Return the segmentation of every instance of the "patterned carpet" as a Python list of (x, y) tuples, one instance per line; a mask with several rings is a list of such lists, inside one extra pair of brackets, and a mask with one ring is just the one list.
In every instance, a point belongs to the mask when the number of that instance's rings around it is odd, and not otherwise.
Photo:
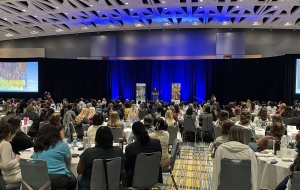
[[(199, 143), (185, 142), (181, 147), (180, 154), (180, 158), (177, 158), (174, 168), (173, 173), (174, 177), (179, 189), (200, 190), (210, 190), (210, 184), (211, 180), (213, 163), (212, 164), (211, 158), (208, 153), (208, 149), (209, 143)], [(173, 185), (172, 180), (170, 174), (163, 174), (164, 184), (160, 184), (161, 189), (170, 190), (174, 190), (175, 188)]]

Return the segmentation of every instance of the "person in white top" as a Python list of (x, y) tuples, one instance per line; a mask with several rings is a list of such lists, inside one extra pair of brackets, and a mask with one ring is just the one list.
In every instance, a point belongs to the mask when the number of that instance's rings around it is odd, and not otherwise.
[(13, 183), (21, 182), (22, 177), (19, 163), (20, 155), (16, 154), (16, 155), (13, 153), (11, 144), (10, 143), (16, 134), (17, 127), (14, 126), (3, 121), (0, 121), (0, 167), (2, 171), (3, 178), (6, 184)]
[(103, 124), (104, 118), (102, 114), (103, 113), (96, 113), (93, 117), (93, 125), (88, 128), (87, 135), (92, 141), (93, 142), (94, 142), (95, 136), (98, 129)]
[(251, 162), (251, 178), (252, 190), (256, 190), (257, 188), (257, 165), (256, 156), (253, 150), (247, 145), (245, 145), (245, 138), (244, 136), (242, 127), (238, 126), (232, 126), (229, 131), (228, 136), (228, 142), (222, 144), (216, 149), (214, 164), (212, 178), (212, 186), (211, 190), (218, 190), (219, 182), (220, 184), (221, 161), (224, 158), (231, 159), (246, 160), (250, 160)]

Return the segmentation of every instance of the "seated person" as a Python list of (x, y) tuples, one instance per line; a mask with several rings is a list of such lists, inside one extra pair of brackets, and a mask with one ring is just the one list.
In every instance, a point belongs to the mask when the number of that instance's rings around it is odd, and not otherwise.
[[(145, 129), (148, 133), (149, 134), (155, 131), (155, 127), (153, 125), (153, 118), (151, 114), (149, 114), (145, 116), (144, 119), (144, 123)], [(132, 133), (131, 133), (128, 138), (127, 143), (129, 144), (137, 140), (134, 134)]]
[(35, 142), (34, 149), (33, 159), (45, 160), (47, 163), (48, 171), (52, 189), (61, 189), (74, 190), (76, 187), (77, 181), (75, 176), (68, 170), (67, 165), (71, 163), (71, 158), (72, 160), (70, 149), (67, 143), (63, 142), (62, 140), (64, 137), (64, 129), (61, 125), (55, 126), (51, 124), (47, 124), (40, 129)]
[(237, 126), (235, 125), (230, 128), (230, 129), (228, 133), (228, 142), (221, 144), (217, 149), (215, 155), (212, 178), (212, 186), (211, 190), (218, 190), (219, 187), (221, 167), (221, 160), (224, 158), (230, 159), (249, 160), (251, 161), (251, 178), (252, 190), (256, 190), (257, 188), (257, 162), (255, 153), (251, 150), (249, 146), (245, 145), (245, 139), (243, 130), (241, 126)]
[(87, 135), (91, 140), (93, 143), (96, 135), (96, 131), (97, 133), (98, 128), (102, 126), (104, 118), (103, 117), (102, 113), (96, 113), (93, 117), (93, 125), (89, 127), (87, 131)]
[[(105, 126), (100, 126), (97, 130), (95, 138), (95, 147), (89, 148), (84, 151), (80, 156), (80, 160), (77, 167), (77, 173), (79, 174), (78, 179), (79, 185), (78, 190), (85, 189), (90, 189), (90, 183), (94, 159), (108, 159), (112, 158), (121, 157), (122, 161), (121, 169), (120, 172), (122, 170), (124, 166), (125, 156), (122, 149), (118, 146), (113, 146), (113, 135), (109, 127)], [(96, 114), (94, 117), (95, 118)]]
[(33, 122), (28, 132), (26, 133), (31, 137), (36, 137), (39, 130), (39, 116), (38, 114), (34, 112), (34, 108), (30, 105), (28, 105), (24, 114), (23, 118), (20, 119), (23, 119), (24, 117), (28, 117), (30, 121), (31, 119)]
[(33, 147), (34, 145), (33, 141), (20, 129), (21, 125), (21, 120), (19, 117), (15, 116), (13, 117), (11, 117), (8, 121), (8, 123), (16, 127), (16, 134), (12, 141), (11, 142), (12, 148), (14, 153), (16, 154), (20, 154), (19, 151), (27, 149)]
[(279, 125), (275, 123), (270, 126), (270, 133), (273, 135), (268, 135), (263, 137), (256, 142), (257, 143), (251, 142), (249, 144), (250, 148), (254, 150), (252, 151), (258, 152), (256, 151), (260, 152), (266, 149), (268, 141), (269, 140), (280, 140), (283, 135), (285, 134), (286, 128), (281, 125)]
[(80, 113), (76, 118), (75, 121), (75, 125), (76, 123), (75, 127), (77, 134), (78, 138), (82, 138), (84, 135), (82, 127), (82, 124), (89, 124), (89, 120), (88, 117), (89, 113), (89, 109), (85, 108), (83, 108)]
[(235, 125), (240, 126), (247, 129), (251, 130), (251, 141), (254, 142), (255, 142), (255, 129), (256, 125), (251, 122), (251, 113), (248, 111), (242, 111), (240, 118), (240, 121), (235, 123)]
[[(143, 123), (138, 121), (134, 123), (133, 122), (132, 129), (133, 133), (136, 137), (137, 139), (138, 140), (133, 143), (126, 146), (125, 153), (126, 160), (125, 163), (125, 170), (123, 178), (123, 184), (128, 187), (132, 186), (132, 181), (134, 173), (135, 164), (136, 158), (139, 153), (141, 153), (162, 152), (162, 147), (161, 149), (160, 141), (157, 139), (151, 139), (148, 134)], [(159, 182), (160, 184), (162, 181), (162, 174), (160, 169)]]
[[(292, 188), (292, 184), (293, 172), (296, 171), (300, 171), (300, 156), (298, 153), (293, 163), (290, 167), (290, 171), (289, 178), (287, 184), (287, 186), (286, 190), (291, 190)], [(300, 141), (298, 141), (296, 145), (296, 150), (299, 150), (300, 148)]]
[(10, 143), (14, 137), (16, 133), (17, 127), (15, 127), (15, 126), (2, 121), (0, 121), (0, 167), (2, 172), (3, 178), (6, 184), (21, 182), (22, 177), (19, 163), (20, 155), (16, 154), (16, 155), (13, 153), (11, 144)]
[(222, 144), (227, 142), (228, 140), (227, 141), (228, 137), (228, 133), (230, 129), (234, 124), (230, 121), (227, 121), (223, 122), (223, 124), (221, 128), (221, 136), (217, 137), (215, 141), (216, 147), (220, 146)]
[(234, 123), (238, 121), (240, 121), (240, 119), (241, 109), (237, 107), (237, 108), (234, 109), (234, 112), (235, 116), (230, 118), (230, 120), (234, 122)]
[(217, 126), (221, 126), (222, 128), (223, 122), (227, 121), (231, 121), (229, 119), (229, 115), (228, 111), (224, 110), (223, 109), (220, 113), (220, 115), (215, 124)]
[(107, 126), (114, 128), (119, 127), (121, 128), (122, 132), (122, 137), (125, 137), (124, 130), (124, 125), (122, 121), (120, 119), (118, 112), (114, 111), (113, 111), (110, 116), (110, 120), (108, 121)]
[(169, 134), (167, 130), (166, 132), (166, 127), (169, 127), (164, 125), (164, 120), (160, 118), (155, 118), (154, 121), (155, 131), (149, 134), (150, 138), (157, 139), (161, 140), (160, 141), (160, 144), (162, 148), (162, 155), (161, 159), (160, 164), (162, 168), (168, 166), (171, 162), (169, 152), (168, 154)]
[(198, 120), (193, 113), (193, 109), (192, 108), (188, 108), (185, 115), (184, 116), (184, 120), (187, 119), (192, 119), (193, 123), (194, 123), (196, 128), (198, 129), (202, 128), (199, 126), (199, 121)]
[(199, 122), (201, 127), (203, 124), (203, 119), (209, 117), (213, 117), (212, 113), (210, 113), (210, 108), (211, 107), (207, 106), (206, 105), (204, 113), (200, 115)]

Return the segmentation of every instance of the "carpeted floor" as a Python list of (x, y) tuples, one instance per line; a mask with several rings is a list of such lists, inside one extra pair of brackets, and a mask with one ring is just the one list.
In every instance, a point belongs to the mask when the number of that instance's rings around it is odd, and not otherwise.
[[(210, 190), (210, 184), (213, 164), (210, 157), (208, 152), (208, 148), (209, 144), (207, 143), (195, 143), (190, 142), (182, 144), (180, 152), (180, 158), (177, 158), (174, 168), (173, 173), (174, 177), (179, 189), (200, 190)], [(161, 189), (170, 190), (176, 189), (173, 185), (172, 180), (170, 174), (163, 174), (164, 183), (160, 185)]]

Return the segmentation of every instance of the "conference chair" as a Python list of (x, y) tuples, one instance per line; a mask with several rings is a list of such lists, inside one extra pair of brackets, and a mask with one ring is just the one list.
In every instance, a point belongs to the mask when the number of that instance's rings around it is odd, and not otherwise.
[(35, 189), (44, 190), (51, 190), (51, 183), (49, 177), (46, 161), (42, 160), (31, 160), (21, 159), (19, 160), (21, 171), (22, 176), (21, 189), (24, 190), (30, 190), (32, 189), (37, 190)]
[(191, 132), (195, 134), (195, 142), (196, 144), (196, 140), (197, 132), (195, 124), (192, 118), (191, 117), (189, 118), (185, 117), (187, 118), (184, 118), (183, 125), (183, 129), (182, 138), (184, 139), (186, 131), (187, 132)]
[(122, 129), (119, 127), (114, 127), (116, 128), (110, 127), (111, 130), (114, 138), (114, 143), (119, 143), (119, 139), (122, 138)]
[(6, 184), (3, 178), (1, 168), (0, 170), (0, 190), (16, 190), (20, 189), (21, 183)]
[(251, 182), (251, 161), (249, 160), (241, 160), (229, 159), (223, 158), (221, 161), (220, 179), (219, 186), (218, 190), (251, 190), (252, 185)]
[(251, 141), (251, 130), (246, 128), (243, 128), (243, 130), (245, 138), (245, 144), (248, 145)]
[(220, 135), (221, 137), (221, 129), (223, 129), (219, 126), (215, 126), (217, 125), (213, 124), (214, 138), (215, 141), (217, 137), (218, 138)]
[(174, 177), (172, 173), (174, 166), (174, 165), (176, 161), (177, 155), (179, 151), (179, 140), (177, 139), (176, 138), (173, 142), (171, 153), (171, 163), (170, 165), (163, 168), (162, 167), (162, 172), (165, 173), (170, 173), (172, 180), (176, 190), (178, 190), (178, 187), (175, 181)]
[(207, 118), (203, 118), (202, 122), (203, 122), (201, 134), (202, 141), (203, 143), (203, 134), (207, 132), (212, 132), (213, 130), (213, 118), (211, 117), (205, 117)]
[(138, 116), (140, 120), (144, 119), (144, 118), (148, 113), (148, 111), (146, 110), (139, 110)]
[(168, 129), (167, 130), (169, 134), (169, 141), (168, 145), (171, 146), (169, 145), (173, 145), (174, 140), (177, 139), (178, 127), (178, 125), (173, 125), (175, 126), (168, 126)]
[(45, 122), (40, 122), (39, 125), (39, 129), (40, 129), (46, 124), (48, 123)]
[[(145, 189), (154, 187), (161, 188), (156, 184), (158, 184), (159, 174), (160, 162), (161, 156), (161, 152), (155, 152), (151, 153), (142, 153), (138, 154), (136, 159), (133, 177), (132, 184), (132, 188)], [(123, 182), (123, 190), (124, 190), (124, 188), (125, 184)]]
[[(118, 157), (117, 158), (107, 159), (94, 159), (93, 163), (90, 186), (90, 190), (100, 190), (98, 189), (106, 190), (106, 181), (109, 185), (107, 190), (114, 190), (119, 189), (120, 177), (121, 159), (122, 158)], [(105, 169), (104, 164), (106, 164), (106, 172)]]
[(82, 122), (82, 127), (83, 131), (87, 131), (90, 126), (89, 124), (83, 124)]
[(295, 171), (293, 172), (292, 185), (292, 189), (290, 190), (299, 190), (300, 188), (300, 171)]

